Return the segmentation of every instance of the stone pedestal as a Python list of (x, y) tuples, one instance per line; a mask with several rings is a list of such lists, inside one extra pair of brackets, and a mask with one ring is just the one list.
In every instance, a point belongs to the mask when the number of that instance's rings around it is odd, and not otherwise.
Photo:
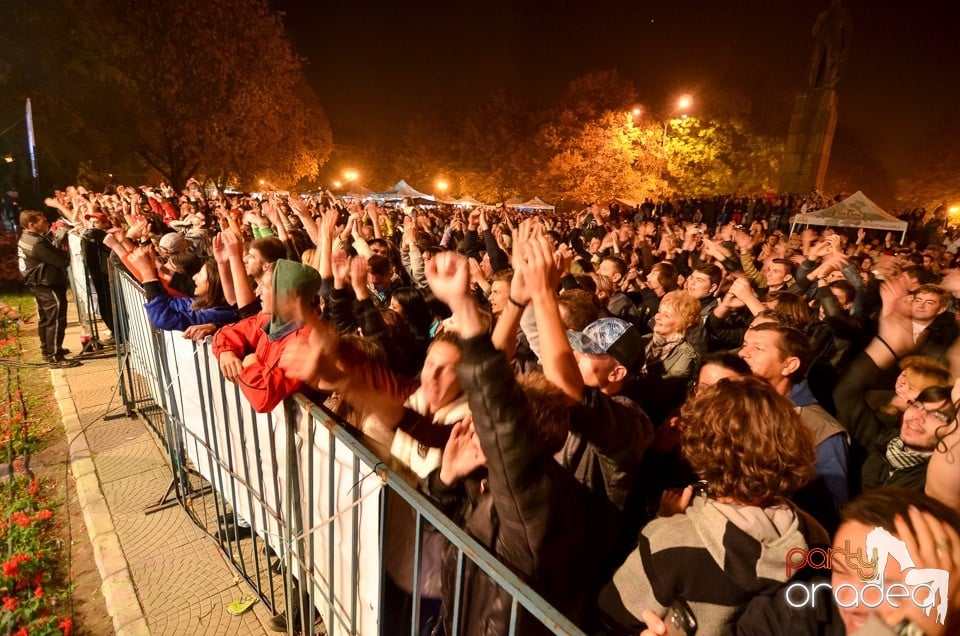
[(813, 187), (822, 188), (827, 168), (838, 115), (836, 90), (832, 88), (810, 89), (799, 95), (796, 100), (781, 165), (780, 192), (804, 195)]

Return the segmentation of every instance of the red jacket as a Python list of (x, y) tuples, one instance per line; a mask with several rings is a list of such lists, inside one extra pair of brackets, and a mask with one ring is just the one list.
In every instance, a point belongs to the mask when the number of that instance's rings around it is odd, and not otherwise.
[(213, 342), (213, 353), (218, 359), (223, 352), (230, 351), (242, 360), (247, 354), (256, 353), (257, 362), (243, 369), (238, 381), (241, 390), (256, 412), (263, 413), (270, 412), (284, 399), (302, 388), (302, 383), (298, 380), (288, 378), (278, 364), (286, 345), (295, 341), (307, 342), (310, 331), (309, 327), (302, 327), (284, 336), (278, 340), (271, 342), (265, 330), (271, 319), (269, 314), (259, 313), (222, 328), (215, 334)]

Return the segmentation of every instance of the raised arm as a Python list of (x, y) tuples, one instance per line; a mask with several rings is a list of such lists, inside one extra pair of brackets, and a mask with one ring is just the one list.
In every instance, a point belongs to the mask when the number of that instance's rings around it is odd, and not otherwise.
[(545, 376), (575, 403), (581, 400), (584, 385), (578, 365), (566, 335), (566, 331), (561, 318), (556, 290), (559, 282), (559, 272), (555, 264), (549, 240), (541, 234), (529, 239), (520, 268), (532, 299), (539, 337), (540, 357)]

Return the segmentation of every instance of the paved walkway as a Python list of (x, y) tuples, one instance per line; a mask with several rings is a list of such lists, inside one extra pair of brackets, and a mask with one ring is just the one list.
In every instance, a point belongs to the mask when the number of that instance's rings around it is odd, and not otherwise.
[[(228, 604), (250, 591), (220, 556), (217, 544), (197, 528), (179, 505), (146, 516), (143, 510), (160, 499), (170, 482), (170, 471), (156, 438), (142, 419), (125, 419), (119, 395), (116, 357), (107, 354), (100, 359), (86, 359), (81, 367), (53, 372), (53, 382), (71, 444), (72, 466), (100, 573), (104, 581), (103, 592), (118, 634), (184, 635), (221, 634), (257, 635), (270, 633), (263, 627), (269, 615), (260, 602), (242, 616), (232, 616), (225, 611)], [(80, 338), (79, 324), (70, 324), (64, 345), (76, 351)], [(122, 416), (104, 421), (105, 414)], [(73, 306), (69, 315), (76, 316)]]

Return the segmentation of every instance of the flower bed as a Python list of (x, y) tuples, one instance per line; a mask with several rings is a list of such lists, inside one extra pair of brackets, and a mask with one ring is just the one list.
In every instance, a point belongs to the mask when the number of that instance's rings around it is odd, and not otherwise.
[(56, 545), (51, 520), (54, 512), (41, 494), (42, 483), (39, 478), (31, 479), (22, 472), (18, 461), (14, 474), (3, 479), (3, 517), (0, 521), (0, 540), (3, 556), (0, 574), (0, 595), (3, 607), (0, 619), (0, 632), (17, 636), (69, 635), (73, 628), (72, 619), (64, 614), (66, 594), (62, 592), (52, 593), (46, 589), (55, 568)]
[[(73, 630), (73, 623), (65, 602), (69, 590), (60, 590), (54, 575), (57, 569), (57, 545), (56, 530), (53, 524), (54, 504), (46, 495), (46, 484), (39, 478), (30, 475), (25, 471), (23, 460), (39, 445), (38, 425), (29, 418), (20, 388), (20, 373), (16, 367), (5, 366), (0, 373), (0, 463), (13, 469), (0, 479), (0, 628), (0, 633), (15, 636), (69, 635)], [(16, 322), (0, 317), (0, 357), (15, 361), (23, 359), (18, 342), (19, 330)]]

